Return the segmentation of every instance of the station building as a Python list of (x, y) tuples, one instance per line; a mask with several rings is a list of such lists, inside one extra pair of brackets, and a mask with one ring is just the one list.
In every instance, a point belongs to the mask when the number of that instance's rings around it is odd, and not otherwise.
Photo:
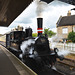
[(75, 33), (75, 15), (71, 15), (71, 11), (68, 11), (67, 16), (60, 16), (56, 24), (57, 30), (57, 36), (64, 40), (67, 39), (69, 32), (70, 32), (74, 31)]

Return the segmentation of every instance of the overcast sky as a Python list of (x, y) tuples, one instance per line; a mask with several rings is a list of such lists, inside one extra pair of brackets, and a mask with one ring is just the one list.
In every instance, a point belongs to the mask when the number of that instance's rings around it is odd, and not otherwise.
[[(43, 16), (43, 28), (49, 28), (55, 32), (56, 32), (56, 23), (61, 15), (64, 16), (66, 16), (68, 11), (69, 10), (73, 8), (75, 8), (75, 6), (62, 2), (56, 0), (50, 3), (45, 5), (43, 11), (42, 15), (43, 13), (42, 18)], [(0, 34), (3, 34), (9, 31), (13, 28), (17, 27), (19, 25), (24, 27), (25, 28), (30, 26), (33, 30), (34, 33), (38, 32), (36, 31), (37, 27), (37, 19), (36, 21), (37, 16), (36, 12), (37, 8), (36, 2), (35, 1), (31, 3), (18, 17), (12, 22), (8, 28), (6, 27), (0, 27)], [(72, 15), (74, 15), (75, 13), (75, 11), (71, 11)]]

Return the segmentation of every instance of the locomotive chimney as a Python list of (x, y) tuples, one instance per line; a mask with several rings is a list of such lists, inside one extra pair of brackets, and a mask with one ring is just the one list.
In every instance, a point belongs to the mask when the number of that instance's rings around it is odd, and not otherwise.
[(43, 18), (37, 18), (37, 28), (38, 36), (41, 35), (42, 35), (43, 30), (42, 26), (43, 28)]

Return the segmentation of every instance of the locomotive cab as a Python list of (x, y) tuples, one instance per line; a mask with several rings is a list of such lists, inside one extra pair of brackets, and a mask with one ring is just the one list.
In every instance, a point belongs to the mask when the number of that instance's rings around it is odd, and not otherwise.
[(6, 47), (10, 49), (10, 51), (16, 55), (18, 58), (19, 54), (23, 53), (22, 52), (20, 48), (20, 45), (23, 40), (24, 40), (25, 36), (25, 32), (23, 31), (14, 31), (12, 32), (8, 33), (10, 34), (6, 34)]
[(25, 37), (25, 32), (21, 31), (14, 31), (10, 33), (10, 41), (15, 43), (19, 43), (23, 41)]

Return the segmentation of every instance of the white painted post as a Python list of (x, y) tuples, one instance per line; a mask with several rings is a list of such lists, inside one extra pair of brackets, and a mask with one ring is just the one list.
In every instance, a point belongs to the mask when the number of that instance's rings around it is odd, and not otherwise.
[(63, 51), (65, 48), (65, 42), (63, 45)]

